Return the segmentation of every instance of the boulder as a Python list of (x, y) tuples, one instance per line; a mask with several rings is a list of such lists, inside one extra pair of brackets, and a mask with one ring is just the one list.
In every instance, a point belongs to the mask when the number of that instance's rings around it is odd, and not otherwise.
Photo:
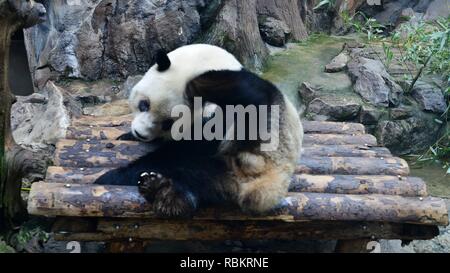
[(367, 101), (373, 105), (376, 106), (386, 107), (399, 105), (402, 93), (403, 93), (402, 89), (387, 72), (383, 64), (378, 60), (369, 59), (369, 58), (355, 56), (348, 64), (348, 72), (354, 84), (353, 85), (354, 91), (359, 94)]
[(49, 67), (45, 67), (37, 69), (36, 69), (34, 73), (34, 86), (38, 88), (40, 90), (45, 87), (45, 86), (50, 78), (51, 79), (53, 74), (50, 69)]
[(25, 97), (22, 98), (23, 102), (26, 103), (47, 104), (48, 100), (47, 96), (41, 93), (33, 93), (32, 95)]
[(395, 108), (391, 108), (390, 111), (390, 119), (395, 120), (400, 120), (410, 118), (413, 114), (414, 109), (406, 107), (399, 107)]
[(58, 139), (65, 137), (67, 127), (70, 125), (71, 116), (80, 114), (80, 107), (70, 96), (67, 92), (50, 81), (45, 87), (42, 93), (38, 95), (35, 94), (30, 97), (18, 97), (16, 102), (12, 107), (11, 122), (13, 132), (13, 136), (17, 143), (26, 145), (41, 144), (55, 144)]
[(374, 107), (364, 105), (364, 106), (361, 107), (361, 109), (359, 117), (359, 122), (365, 125), (376, 125), (380, 119), (381, 115), (382, 117), (382, 112), (378, 109)]
[(271, 17), (267, 17), (260, 19), (259, 26), (261, 35), (264, 41), (273, 46), (281, 47), (285, 45), (291, 33), (290, 29), (285, 22), (276, 19)]
[(382, 5), (374, 6), (363, 0), (364, 3), (359, 7), (359, 11), (363, 12), (368, 18), (374, 18), (383, 25), (388, 26), (388, 30), (393, 28), (403, 21), (405, 20), (403, 11), (409, 14), (415, 13), (419, 16), (423, 15), (423, 19), (428, 20), (434, 20), (440, 17), (446, 18), (449, 16), (450, 12), (448, 0), (417, 0), (413, 1), (409, 0), (382, 0)]
[(334, 58), (333, 59), (330, 63), (325, 66), (325, 72), (331, 73), (340, 72), (344, 70), (347, 66), (348, 61), (349, 63), (350, 58), (348, 54), (344, 52), (342, 52)]
[(417, 81), (412, 90), (412, 96), (418, 103), (423, 110), (432, 112), (440, 114), (445, 112), (447, 108), (447, 104), (444, 96), (440, 88), (422, 81)]
[(415, 153), (420, 153), (424, 151), (434, 144), (439, 135), (440, 127), (441, 125), (434, 121), (434, 116), (423, 113), (418, 113), (418, 115), (406, 119), (391, 121), (387, 120), (379, 123), (376, 134), (380, 145), (386, 146), (388, 148), (395, 154), (400, 155)]
[(413, 24), (418, 24), (422, 18), (423, 16), (423, 14), (418, 12), (416, 12), (411, 8), (407, 8), (403, 10), (402, 10), (398, 23), (400, 24), (405, 22), (409, 22)]
[(307, 110), (307, 114), (314, 120), (340, 121), (349, 121), (353, 120), (357, 117), (361, 109), (361, 105), (351, 100), (342, 99), (336, 98), (324, 97), (322, 98), (316, 98), (309, 103)]
[(435, 20), (441, 17), (443, 18), (447, 18), (450, 14), (450, 5), (448, 0), (433, 0), (429, 5), (424, 16), (425, 21), (426, 20)]
[(304, 82), (300, 85), (299, 90), (299, 94), (302, 104), (309, 104), (312, 100), (318, 96), (318, 88), (313, 86), (309, 83), (308, 82)]

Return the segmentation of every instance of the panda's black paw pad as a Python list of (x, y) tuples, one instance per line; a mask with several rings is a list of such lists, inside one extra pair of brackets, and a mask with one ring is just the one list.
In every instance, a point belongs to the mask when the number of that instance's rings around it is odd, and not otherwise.
[(139, 192), (149, 201), (153, 201), (157, 192), (161, 190), (163, 188), (167, 188), (171, 187), (172, 181), (169, 179), (163, 176), (162, 174), (154, 172), (145, 172), (140, 175), (140, 177), (138, 182)]

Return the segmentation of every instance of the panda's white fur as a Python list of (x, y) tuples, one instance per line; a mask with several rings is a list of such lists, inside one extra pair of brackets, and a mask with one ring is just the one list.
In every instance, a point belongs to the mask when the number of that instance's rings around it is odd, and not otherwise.
[[(181, 47), (169, 53), (168, 56), (171, 62), (170, 69), (162, 73), (157, 70), (157, 64), (150, 68), (143, 78), (132, 90), (129, 99), (130, 106), (135, 115), (132, 125), (132, 132), (138, 132), (143, 141), (150, 141), (157, 137), (161, 137), (170, 138), (169, 131), (165, 133), (161, 131), (160, 124), (163, 120), (169, 117), (174, 106), (186, 104), (183, 94), (184, 93), (188, 82), (208, 71), (216, 71), (225, 70), (240, 71), (243, 67), (235, 57), (224, 49), (216, 46), (204, 44), (194, 44)], [(138, 111), (138, 104), (143, 99), (148, 99), (151, 103), (151, 111), (146, 113), (142, 113)]]
[[(209, 181), (208, 183), (213, 185), (215, 191), (237, 204), (244, 210), (262, 212), (274, 207), (287, 192), (289, 184), (299, 158), (303, 136), (303, 131), (297, 111), (290, 101), (275, 87), (262, 79), (258, 78), (262, 83), (262, 88), (268, 87), (275, 95), (270, 103), (274, 105), (280, 105), (278, 149), (271, 151), (264, 151), (257, 147), (242, 149), (233, 149), (234, 142), (222, 143), (218, 152), (226, 166), (226, 171), (219, 175), (221, 181)], [(181, 47), (167, 54), (171, 64), (169, 69), (165, 71), (159, 71), (157, 65), (153, 66), (133, 89), (129, 99), (131, 108), (136, 115), (132, 124), (132, 131), (138, 133), (137, 137), (141, 140), (150, 141), (156, 138), (163, 138), (170, 139), (170, 132), (162, 132), (160, 123), (170, 117), (172, 108), (178, 105), (188, 105), (185, 95), (188, 83), (197, 77), (211, 71), (231, 71), (239, 73), (245, 73), (242, 66), (236, 58), (226, 51), (216, 46), (200, 44), (195, 44)], [(147, 112), (140, 112), (138, 104), (143, 100), (149, 100), (151, 109)], [(107, 180), (106, 176), (104, 182), (115, 178), (113, 173)]]

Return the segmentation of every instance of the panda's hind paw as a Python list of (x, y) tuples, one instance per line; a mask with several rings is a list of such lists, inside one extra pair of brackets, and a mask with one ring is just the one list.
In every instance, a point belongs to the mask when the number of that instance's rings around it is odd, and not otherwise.
[(162, 175), (162, 174), (154, 172), (145, 172), (141, 173), (140, 178), (138, 182), (139, 192), (149, 201), (153, 201), (157, 192), (164, 188), (170, 188), (172, 184), (172, 180), (167, 178)]

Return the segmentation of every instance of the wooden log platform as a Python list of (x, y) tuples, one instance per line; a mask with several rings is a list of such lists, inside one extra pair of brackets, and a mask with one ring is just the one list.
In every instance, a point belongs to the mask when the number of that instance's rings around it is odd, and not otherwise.
[(432, 238), (438, 234), (438, 226), (448, 225), (447, 207), (442, 199), (428, 196), (425, 183), (420, 178), (410, 177), (408, 164), (402, 159), (393, 156), (388, 149), (378, 146), (375, 137), (366, 133), (363, 125), (354, 123), (304, 121), (305, 136), (302, 154), (283, 205), (266, 215), (246, 215), (234, 209), (206, 208), (201, 210), (190, 220), (172, 219), (168, 220), (158, 219), (153, 215), (151, 206), (138, 192), (137, 187), (111, 186), (100, 186), (92, 184), (98, 177), (110, 169), (125, 165), (153, 149), (149, 144), (114, 140), (122, 134), (128, 132), (132, 117), (128, 116), (105, 118), (86, 116), (74, 120), (67, 131), (66, 137), (57, 143), (53, 166), (48, 168), (46, 182), (33, 183), (28, 202), (28, 209), (30, 214), (58, 218), (53, 229), (58, 240), (125, 242), (132, 238), (138, 240), (228, 240), (273, 239), (286, 240), (309, 239), (334, 239), (354, 241), (364, 241), (376, 239), (398, 239), (407, 240)]
[[(447, 224), (446, 216), (447, 208), (441, 199), (432, 197), (412, 197), (408, 198), (394, 195), (356, 194), (358, 195), (300, 192), (290, 192), (284, 201), (283, 208), (267, 216), (267, 219), (281, 219), (293, 221), (300, 220), (376, 221), (416, 223), (436, 225)], [(43, 215), (49, 217), (61, 216), (84, 217), (153, 218), (151, 206), (138, 192), (137, 187), (121, 186), (102, 186), (94, 185), (46, 183), (33, 183), (29, 204), (29, 213), (36, 215)], [(222, 213), (217, 210), (213, 211), (207, 210), (197, 212), (195, 219), (214, 220), (227, 220), (231, 212)], [(266, 219), (266, 216), (241, 215), (237, 212), (230, 215), (232, 220), (241, 220)]]

